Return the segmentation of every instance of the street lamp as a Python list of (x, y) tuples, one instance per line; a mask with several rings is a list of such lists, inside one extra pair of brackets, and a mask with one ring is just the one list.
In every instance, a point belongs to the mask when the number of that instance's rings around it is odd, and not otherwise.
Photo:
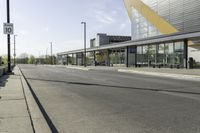
[(48, 63), (48, 46), (46, 49), (46, 66)]
[(14, 67), (16, 64), (16, 39), (17, 35), (14, 35)]
[(52, 48), (52, 42), (50, 42), (51, 55), (51, 65), (53, 65), (53, 61)]
[(86, 22), (82, 22), (80, 23), (84, 25), (84, 65), (86, 68)]

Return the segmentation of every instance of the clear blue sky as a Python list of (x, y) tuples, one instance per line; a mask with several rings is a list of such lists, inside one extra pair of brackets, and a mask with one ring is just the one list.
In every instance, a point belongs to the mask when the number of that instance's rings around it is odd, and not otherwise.
[[(95, 37), (97, 33), (105, 33), (113, 35), (130, 35), (131, 30), (130, 28), (131, 24), (124, 6), (123, 0), (10, 0), (11, 12), (11, 22), (14, 23), (15, 29), (15, 34), (18, 34), (17, 41), (17, 55), (25, 52), (31, 54), (38, 56), (46, 53), (46, 48), (50, 53), (49, 42), (53, 42), (53, 53), (61, 52), (75, 49), (79, 49), (83, 48), (83, 25), (81, 25), (81, 21), (87, 21), (87, 45), (89, 48), (89, 40)], [(6, 0), (0, 0), (0, 32), (0, 55), (7, 54), (7, 46), (6, 35), (3, 35), (3, 22), (6, 22)], [(13, 43), (12, 45), (12, 56), (13, 54)], [(13, 36), (12, 38), (12, 44), (13, 42)]]

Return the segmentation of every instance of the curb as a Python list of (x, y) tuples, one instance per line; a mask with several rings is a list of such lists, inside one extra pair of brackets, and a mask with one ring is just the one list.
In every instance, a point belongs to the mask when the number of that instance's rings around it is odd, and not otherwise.
[(91, 70), (91, 68), (87, 68), (77, 67), (69, 67), (67, 66), (66, 68), (79, 70), (87, 71)]
[(200, 80), (200, 76), (195, 75), (191, 75), (177, 74), (164, 73), (154, 72), (141, 71), (129, 70), (122, 69), (118, 69), (118, 72), (129, 73), (139, 74), (144, 75), (149, 75), (161, 77), (165, 77), (178, 79), (191, 80), (195, 80), (199, 81)]
[(33, 125), (32, 125), (35, 130), (34, 132), (39, 133), (51, 133), (51, 131), (46, 121), (37, 104), (31, 92), (29, 87), (26, 82), (25, 78), (24, 78), (22, 73), (21, 72), (19, 67), (18, 67), (21, 79), (22, 86), (24, 90), (25, 95), (27, 102), (28, 106), (28, 110), (31, 116), (32, 121), (31, 119)]

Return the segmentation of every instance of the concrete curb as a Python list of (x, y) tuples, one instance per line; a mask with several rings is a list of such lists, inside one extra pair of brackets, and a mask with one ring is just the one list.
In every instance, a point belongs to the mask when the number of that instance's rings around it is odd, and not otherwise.
[(82, 67), (74, 67), (66, 66), (66, 68), (79, 70), (87, 71), (91, 70), (91, 68), (87, 68), (86, 66), (86, 68)]
[(46, 121), (37, 104), (30, 90), (30, 89), (27, 84), (20, 70), (19, 71), (22, 83), (23, 89), (24, 87), (24, 92), (26, 97), (29, 109), (29, 110), (33, 124), (34, 128), (36, 133), (51, 133), (51, 131)]
[(195, 75), (191, 75), (177, 74), (164, 73), (156, 72), (139, 71), (132, 70), (118, 69), (118, 72), (131, 73), (145, 75), (149, 75), (161, 77), (165, 77), (177, 79), (191, 80), (195, 80), (200, 81), (200, 76)]
[(45, 65), (43, 66), (49, 67), (53, 67), (66, 68), (79, 70), (88, 71), (92, 69), (87, 67), (82, 67), (70, 66), (56, 65)]

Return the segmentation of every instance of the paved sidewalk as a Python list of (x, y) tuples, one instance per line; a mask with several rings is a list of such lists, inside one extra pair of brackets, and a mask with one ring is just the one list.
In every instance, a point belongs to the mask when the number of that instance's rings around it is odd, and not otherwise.
[(193, 75), (200, 76), (200, 69), (177, 69), (163, 68), (150, 68), (146, 67), (148, 68), (128, 68), (128, 70), (142, 71), (149, 72), (154, 72), (163, 73), (176, 74), (191, 75)]
[(29, 133), (33, 132), (33, 126), (32, 128), (30, 117), (27, 109), (27, 105), (25, 99), (22, 86), (19, 72), (17, 68), (15, 68), (13, 72), (15, 73), (12, 75), (4, 75), (4, 76), (0, 78), (0, 133)]

